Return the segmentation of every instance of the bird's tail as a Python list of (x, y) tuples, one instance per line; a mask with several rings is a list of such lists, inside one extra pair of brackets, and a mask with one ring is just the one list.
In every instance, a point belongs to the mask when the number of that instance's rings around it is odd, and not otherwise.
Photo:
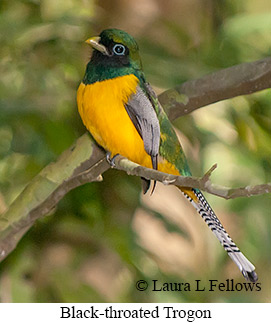
[(208, 226), (212, 231), (227, 252), (230, 257), (235, 263), (238, 267), (241, 272), (246, 279), (252, 282), (256, 282), (258, 278), (255, 269), (254, 265), (246, 258), (233, 241), (228, 234), (201, 192), (197, 189), (187, 189), (179, 187), (184, 195), (191, 203), (196, 209)]

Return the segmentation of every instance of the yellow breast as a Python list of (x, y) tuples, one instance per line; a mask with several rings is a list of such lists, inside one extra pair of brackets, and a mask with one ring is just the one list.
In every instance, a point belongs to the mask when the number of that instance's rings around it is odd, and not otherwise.
[(145, 151), (143, 141), (138, 133), (126, 111), (125, 106), (132, 94), (136, 92), (136, 88), (139, 81), (135, 75), (128, 75), (87, 85), (81, 83), (78, 89), (77, 98), (78, 109), (83, 122), (97, 142), (106, 150), (111, 152), (112, 156), (120, 154), (135, 162), (147, 167), (151, 167), (151, 158)]

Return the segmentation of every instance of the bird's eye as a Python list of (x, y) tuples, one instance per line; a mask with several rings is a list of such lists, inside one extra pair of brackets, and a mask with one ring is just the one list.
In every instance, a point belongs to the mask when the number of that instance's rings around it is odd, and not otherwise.
[(113, 47), (113, 52), (117, 55), (124, 55), (125, 53), (125, 46), (121, 44), (115, 44)]

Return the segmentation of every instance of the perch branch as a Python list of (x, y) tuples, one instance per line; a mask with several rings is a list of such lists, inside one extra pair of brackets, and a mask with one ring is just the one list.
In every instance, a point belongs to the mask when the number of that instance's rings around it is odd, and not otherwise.
[(180, 176), (172, 175), (144, 167), (137, 164), (121, 156), (117, 156), (114, 161), (115, 161), (115, 168), (119, 170), (125, 171), (129, 175), (134, 175), (146, 178), (146, 179), (159, 181), (166, 185), (173, 185), (182, 187), (197, 188), (216, 196), (221, 197), (227, 199), (232, 199), (240, 197), (248, 197), (267, 193), (271, 193), (271, 183), (264, 184), (253, 186), (249, 186), (237, 188), (229, 188), (224, 186), (213, 184), (211, 183), (210, 178), (212, 172), (216, 169), (217, 165), (213, 165), (206, 173), (203, 177), (199, 178), (192, 176)]
[(38, 218), (48, 214), (67, 193), (74, 188), (90, 182), (103, 180), (101, 174), (110, 167), (106, 160), (104, 151), (97, 147), (97, 146), (89, 135), (85, 134), (77, 140), (74, 146), (63, 152), (56, 162), (50, 164), (41, 171), (24, 189), (4, 214), (0, 215), (0, 261), (6, 257), (16, 246), (18, 242)]

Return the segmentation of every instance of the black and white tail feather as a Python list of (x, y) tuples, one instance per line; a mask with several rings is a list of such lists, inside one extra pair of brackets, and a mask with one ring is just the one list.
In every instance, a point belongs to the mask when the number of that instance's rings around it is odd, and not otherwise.
[(241, 272), (246, 279), (252, 282), (256, 282), (258, 278), (256, 273), (254, 265), (246, 258), (233, 241), (228, 234), (210, 206), (203, 195), (200, 191), (196, 189), (192, 189), (198, 200), (198, 204), (188, 195), (182, 191), (185, 196), (191, 203), (195, 208), (218, 239), (221, 244), (227, 252), (230, 257), (235, 263), (238, 267)]

